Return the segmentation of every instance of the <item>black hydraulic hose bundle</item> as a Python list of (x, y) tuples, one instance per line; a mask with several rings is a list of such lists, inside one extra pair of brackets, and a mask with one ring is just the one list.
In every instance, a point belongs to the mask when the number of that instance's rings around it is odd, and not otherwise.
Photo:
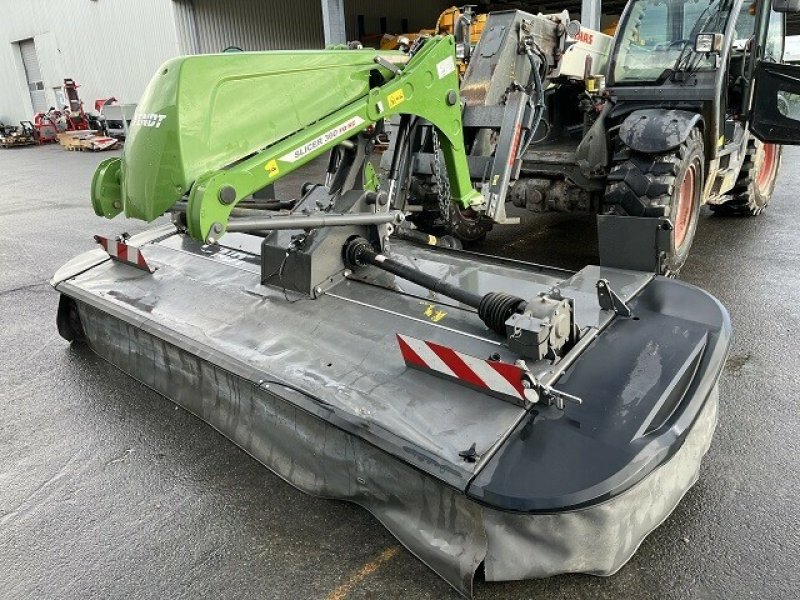
[(399, 178), (399, 172), (402, 150), (406, 144), (411, 127), (411, 115), (407, 114), (401, 114), (400, 121), (397, 131), (397, 136), (395, 146), (395, 151), (390, 166), (388, 179), (395, 181)]
[(532, 91), (535, 95), (534, 113), (532, 117), (527, 139), (518, 152), (518, 156), (523, 156), (533, 141), (536, 131), (541, 121), (544, 109), (544, 100), (545, 94), (541, 70), (544, 71), (547, 64), (538, 48), (534, 44), (535, 51), (530, 47), (526, 47), (526, 53), (531, 65)]
[(473, 308), (477, 309), (478, 315), (489, 328), (502, 336), (506, 335), (505, 321), (513, 314), (524, 311), (527, 304), (523, 299), (506, 293), (490, 292), (482, 296), (465, 290), (436, 277), (410, 267), (375, 251), (371, 243), (363, 238), (355, 238), (348, 243), (344, 250), (346, 263), (351, 267), (371, 265)]

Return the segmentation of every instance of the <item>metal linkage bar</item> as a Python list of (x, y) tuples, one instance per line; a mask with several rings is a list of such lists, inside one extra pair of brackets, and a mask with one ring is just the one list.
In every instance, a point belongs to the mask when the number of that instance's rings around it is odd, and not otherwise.
[(403, 221), (404, 217), (403, 213), (399, 211), (392, 211), (384, 213), (352, 214), (341, 214), (319, 213), (315, 214), (233, 219), (228, 222), (227, 231), (232, 232), (303, 229), (312, 229), (324, 227), (362, 225), (374, 225), (390, 223), (397, 224)]

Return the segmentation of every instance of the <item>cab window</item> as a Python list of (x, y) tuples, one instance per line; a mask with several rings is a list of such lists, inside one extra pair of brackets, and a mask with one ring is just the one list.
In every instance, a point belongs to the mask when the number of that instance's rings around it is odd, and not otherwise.
[(771, 10), (768, 26), (763, 60), (777, 63), (782, 62), (784, 50), (784, 15)]

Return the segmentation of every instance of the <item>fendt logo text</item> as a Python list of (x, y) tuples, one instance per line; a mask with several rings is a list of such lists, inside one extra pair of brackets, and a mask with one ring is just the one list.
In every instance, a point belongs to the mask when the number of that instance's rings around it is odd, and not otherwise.
[(166, 117), (164, 114), (148, 113), (136, 115), (132, 121), (131, 126), (153, 127), (158, 128)]

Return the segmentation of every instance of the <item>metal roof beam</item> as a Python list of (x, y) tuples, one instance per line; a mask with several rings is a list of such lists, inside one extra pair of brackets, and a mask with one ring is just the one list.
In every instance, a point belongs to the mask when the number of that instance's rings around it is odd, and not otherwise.
[(346, 34), (344, 4), (344, 0), (320, 0), (321, 4), (323, 20), (324, 40), (326, 46), (337, 44), (343, 44), (347, 43)]
[(583, 26), (589, 29), (596, 30), (600, 30), (601, 12), (601, 0), (581, 0), (581, 16), (580, 21)]

